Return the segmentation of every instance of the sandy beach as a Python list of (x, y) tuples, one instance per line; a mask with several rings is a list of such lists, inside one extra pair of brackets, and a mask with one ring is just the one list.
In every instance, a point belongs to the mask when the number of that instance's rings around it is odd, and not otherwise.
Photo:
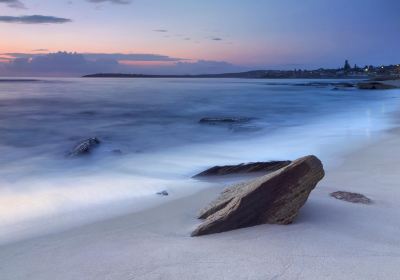
[(400, 0), (279, 1), (86, 0), (74, 1), (0, 0), (0, 84), (0, 280), (400, 280), (400, 88), (399, 21)]
[[(32, 280), (63, 279), (209, 279), (398, 279), (397, 267), (400, 262), (399, 209), (400, 196), (398, 168), (400, 164), (398, 140), (400, 132), (392, 130), (380, 140), (346, 156), (339, 167), (328, 170), (325, 178), (312, 193), (295, 223), (288, 226), (264, 225), (208, 236), (192, 238), (189, 233), (200, 222), (195, 219), (196, 213), (219, 193), (223, 187), (208, 189), (194, 195), (177, 200), (172, 199), (164, 204), (145, 211), (103, 221), (62, 232), (0, 246), (0, 274), (2, 280), (28, 279)], [(354, 204), (330, 198), (329, 193), (337, 190), (360, 192), (373, 200), (373, 205)]]

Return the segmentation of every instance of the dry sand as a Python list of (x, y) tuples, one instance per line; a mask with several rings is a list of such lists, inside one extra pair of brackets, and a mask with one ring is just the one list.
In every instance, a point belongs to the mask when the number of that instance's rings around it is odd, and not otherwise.
[[(400, 156), (399, 134), (393, 132), (381, 141), (348, 155), (340, 166), (328, 171), (326, 177), (314, 191), (298, 217), (297, 222), (289, 226), (265, 225), (218, 234), (194, 238), (189, 237), (191, 230), (200, 222), (195, 219), (196, 212), (218, 194), (221, 189), (215, 188), (144, 211), (84, 226), (63, 232), (0, 246), (0, 280), (19, 279), (23, 280), (106, 279), (118, 280), (141, 279), (263, 279), (399, 279), (398, 269), (400, 262), (400, 172)], [(350, 204), (330, 197), (329, 192), (343, 190), (363, 193), (375, 202), (371, 205)]]

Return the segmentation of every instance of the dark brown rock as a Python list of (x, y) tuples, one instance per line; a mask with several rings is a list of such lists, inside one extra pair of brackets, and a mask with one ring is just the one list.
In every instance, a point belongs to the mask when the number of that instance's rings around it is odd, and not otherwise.
[(305, 203), (310, 193), (324, 176), (324, 172), (322, 164), (320, 160), (314, 156), (307, 156), (294, 161), (289, 165), (274, 172), (256, 179), (250, 182), (241, 184), (228, 189), (223, 192), (220, 197), (201, 213), (200, 217), (206, 220), (192, 232), (192, 236), (197, 236), (227, 231), (235, 229), (267, 223), (278, 224), (291, 224), (297, 215), (299, 210)]
[(237, 165), (215, 166), (200, 173), (192, 177), (214, 176), (238, 174), (252, 173), (259, 172), (263, 172), (267, 173), (275, 171), (288, 165), (292, 162), (290, 161), (272, 161), (268, 162), (259, 162), (244, 164), (244, 163)]
[(365, 196), (361, 194), (357, 193), (348, 192), (342, 191), (338, 191), (330, 194), (330, 196), (331, 196), (337, 199), (353, 203), (372, 204), (372, 200)]

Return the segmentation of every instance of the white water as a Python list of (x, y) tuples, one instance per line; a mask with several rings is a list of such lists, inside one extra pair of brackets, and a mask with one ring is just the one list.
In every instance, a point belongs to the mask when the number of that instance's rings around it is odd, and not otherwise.
[[(391, 113), (398, 105), (398, 91), (366, 91), (350, 90), (332, 91), (330, 87), (308, 87), (292, 85), (303, 81), (275, 81), (276, 84), (258, 80), (237, 80), (233, 79), (213, 80), (170, 79), (102, 80), (67, 79), (17, 83), (0, 83), (0, 134), (0, 151), (3, 156), (0, 160), (0, 243), (42, 232), (49, 231), (145, 208), (167, 200), (185, 196), (211, 184), (190, 179), (191, 176), (213, 165), (230, 164), (253, 161), (291, 159), (310, 154), (318, 155), (327, 167), (337, 164), (341, 154), (373, 140), (392, 125)], [(91, 156), (79, 159), (69, 159), (64, 156), (77, 140), (95, 136), (102, 140), (102, 144)], [(247, 117), (255, 118), (250, 124), (229, 126), (223, 125), (212, 126), (199, 124), (199, 118), (217, 116)], [(167, 189), (171, 196), (161, 197), (154, 194)], [(112, 149), (121, 149), (124, 153), (120, 156), (112, 153)]]

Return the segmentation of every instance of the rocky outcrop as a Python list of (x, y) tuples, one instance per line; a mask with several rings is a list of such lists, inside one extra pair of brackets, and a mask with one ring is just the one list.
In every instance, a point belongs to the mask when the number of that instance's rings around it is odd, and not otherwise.
[(301, 83), (295, 84), (293, 85), (298, 86), (317, 87), (324, 87), (333, 86), (336, 88), (352, 88), (356, 86), (352, 83), (348, 82), (339, 82), (335, 83), (329, 82), (311, 82), (309, 83)]
[(199, 124), (206, 126), (213, 126), (226, 129), (226, 128), (232, 131), (233, 132), (251, 132), (258, 131), (262, 129), (262, 126), (257, 125), (256, 123), (252, 122), (256, 118), (238, 117), (206, 117), (199, 120)]
[(231, 117), (206, 117), (199, 120), (199, 123), (204, 124), (214, 125), (221, 124), (227, 124), (242, 123), (246, 123), (251, 121), (251, 118)]
[(377, 82), (371, 81), (373, 82), (366, 82), (357, 84), (357, 87), (360, 89), (367, 89), (371, 90), (382, 89), (392, 89), (397, 88), (396, 86), (382, 82)]
[(354, 84), (350, 83), (343, 82), (341, 83), (337, 83), (331, 84), (335, 87), (332, 88), (332, 90), (336, 90), (345, 89), (354, 88), (355, 86)]
[(80, 156), (89, 154), (93, 149), (94, 148), (100, 144), (100, 140), (97, 138), (88, 138), (78, 143), (72, 150), (68, 155), (71, 157), (78, 157)]
[(342, 82), (338, 83), (334, 83), (333, 85), (338, 88), (353, 88), (356, 86), (352, 83), (345, 82)]
[(241, 184), (228, 189), (223, 192), (220, 197), (201, 212), (200, 217), (206, 220), (201, 224), (192, 232), (192, 236), (197, 236), (222, 232), (245, 227), (253, 226), (266, 223), (279, 224), (291, 224), (297, 215), (299, 210), (305, 203), (310, 193), (324, 176), (324, 172), (322, 164), (320, 160), (314, 156), (307, 156), (294, 161), (289, 165), (274, 172), (256, 179), (250, 182)]
[(294, 84), (294, 86), (298, 86), (313, 87), (318, 87), (322, 88), (323, 87), (327, 87), (331, 85), (333, 83), (325, 82), (308, 82), (306, 83), (300, 83)]
[(330, 196), (331, 196), (337, 199), (353, 203), (370, 204), (372, 203), (372, 200), (365, 196), (361, 194), (357, 193), (348, 192), (342, 191), (338, 191), (330, 194)]
[(290, 161), (272, 161), (268, 162), (259, 162), (244, 164), (244, 163), (237, 165), (215, 166), (200, 173), (192, 177), (218, 176), (227, 175), (252, 173), (261, 172), (267, 173), (275, 171), (288, 165), (292, 162)]

